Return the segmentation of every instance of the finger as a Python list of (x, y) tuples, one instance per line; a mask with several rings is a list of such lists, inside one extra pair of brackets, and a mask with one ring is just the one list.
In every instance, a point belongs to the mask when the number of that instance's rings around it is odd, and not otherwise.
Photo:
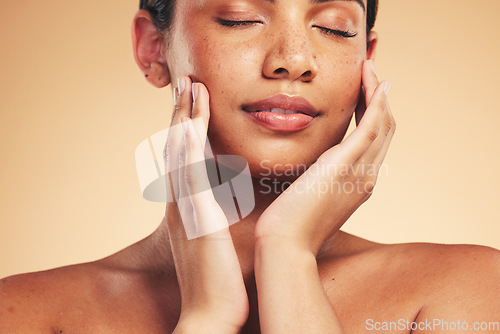
[(216, 201), (211, 188), (205, 164), (204, 150), (202, 144), (192, 120), (188, 118), (183, 118), (182, 123), (184, 132), (185, 144), (185, 153), (183, 166), (181, 166), (184, 175), (180, 178), (181, 186), (187, 192), (185, 197), (190, 200), (194, 214), (194, 219), (189, 223), (194, 224), (195, 235), (188, 235), (188, 239), (200, 237), (228, 228), (228, 222), (222, 210)]
[(365, 92), (365, 99), (367, 107), (370, 103), (376, 89), (380, 82), (379, 81), (375, 72), (375, 68), (373, 60), (366, 60), (364, 63), (362, 73), (362, 82)]
[(376, 156), (373, 163), (377, 166), (381, 166), (385, 158), (389, 148), (391, 142), (396, 130), (396, 123), (392, 114), (390, 111), (390, 108), (388, 104), (387, 106), (388, 112), (392, 121), (387, 137), (383, 144), (382, 148)]
[(372, 99), (373, 105), (369, 105), (368, 109), (369, 108), (381, 108), (382, 114), (382, 119), (378, 133), (377, 138), (373, 142), (367, 149), (360, 158), (361, 163), (370, 164), (374, 164), (375, 159), (386, 144), (388, 137), (391, 136), (392, 131), (395, 126), (395, 122), (393, 118), (386, 98), (379, 106), (376, 99)]
[(182, 119), (182, 123), (184, 134), (184, 147), (182, 160), (184, 160), (179, 166), (183, 171), (184, 177), (178, 181), (183, 184), (186, 192), (184, 195), (195, 198), (196, 194), (203, 193), (206, 189), (211, 189), (205, 165), (205, 157), (201, 139), (200, 139), (193, 121), (189, 118), (186, 117)]
[[(210, 115), (209, 100), (209, 96), (208, 91), (205, 85), (201, 83), (197, 82), (192, 84), (193, 105), (192, 112), (192, 119), (197, 119), (198, 118), (202, 120), (205, 127), (201, 133), (206, 133), (207, 132)], [(200, 134), (200, 131), (197, 132)]]
[[(175, 180), (178, 191), (176, 199), (177, 199), (177, 204), (181, 219), (187, 239), (192, 239), (197, 233), (197, 226), (194, 213), (194, 209), (189, 198), (189, 194), (185, 180), (187, 179), (186, 173), (187, 159), (187, 154), (186, 150), (188, 137), (187, 137), (184, 130), (182, 130), (182, 140), (179, 148), (177, 161), (178, 165), (174, 173), (176, 174)], [(179, 237), (183, 234), (179, 232), (179, 224), (171, 228), (176, 231)], [(181, 118), (181, 123), (176, 126), (185, 126)]]
[(180, 118), (191, 114), (192, 103), (191, 100), (191, 82), (189, 77), (185, 76), (181, 76), (177, 81), (177, 87), (174, 88), (174, 99), (175, 103), (173, 111), (173, 115), (167, 138), (167, 142), (164, 151), (165, 167), (168, 189), (172, 189), (175, 197), (177, 200), (179, 197), (179, 191), (177, 179), (178, 167), (179, 163), (178, 156), (183, 139), (183, 134), (180, 122)]
[(172, 125), (179, 124), (182, 117), (190, 117), (192, 112), (192, 84), (191, 79), (187, 76), (180, 76), (177, 81), (177, 86), (174, 90), (174, 102), (175, 102), (173, 114)]
[(207, 140), (207, 134), (210, 115), (209, 98), (208, 90), (206, 88), (202, 83), (193, 83), (192, 86), (193, 103), (192, 114), (192, 118), (194, 121), (194, 125), (207, 155), (206, 159), (213, 158), (213, 155), (211, 149)]
[(363, 64), (362, 71), (362, 83), (360, 91), (360, 96), (358, 104), (355, 110), (355, 115), (356, 125), (359, 125), (360, 121), (365, 113), (367, 106), (373, 95), (374, 91), (379, 83), (378, 79), (375, 72), (374, 62), (371, 60), (365, 60)]

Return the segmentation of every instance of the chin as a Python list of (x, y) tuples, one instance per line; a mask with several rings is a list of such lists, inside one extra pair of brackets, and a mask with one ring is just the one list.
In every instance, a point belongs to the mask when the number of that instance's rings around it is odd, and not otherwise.
[(261, 146), (260, 148), (243, 152), (233, 152), (232, 154), (238, 155), (245, 158), (249, 166), (252, 177), (258, 179), (270, 179), (284, 181), (292, 181), (296, 179), (312, 165), (323, 152), (323, 149), (316, 152), (312, 150), (307, 151), (298, 149), (280, 150), (268, 150), (265, 146)]
[(351, 114), (346, 114), (329, 121), (318, 119), (314, 125), (304, 130), (287, 134), (269, 131), (252, 122), (241, 122), (235, 121), (229, 126), (218, 119), (217, 114), (211, 120), (208, 132), (208, 138), (215, 155), (235, 155), (245, 158), (249, 166), (252, 177), (257, 178), (271, 178), (276, 180), (291, 181), (296, 179), (326, 151), (335, 145), (341, 142), (348, 128)]

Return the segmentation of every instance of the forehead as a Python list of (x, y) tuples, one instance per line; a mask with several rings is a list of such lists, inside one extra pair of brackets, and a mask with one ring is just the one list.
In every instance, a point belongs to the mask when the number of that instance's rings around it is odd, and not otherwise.
[[(366, 0), (306, 0), (309, 2), (313, 4), (329, 3), (336, 2), (353, 2), (359, 4), (363, 10), (364, 11), (366, 11), (366, 6), (365, 1), (368, 1)], [(274, 3), (278, 0), (263, 0), (261, 1), (272, 3)]]
[[(339, 2), (351, 2), (356, 3), (364, 10), (362, 11), (366, 11), (367, 5), (367, 1), (369, 0), (302, 0), (302, 1), (311, 3), (312, 4), (332, 3)], [(287, 4), (291, 1), (289, 0), (248, 0), (246, 1), (259, 2), (265, 2), (273, 4), (281, 2), (286, 2)], [(202, 5), (212, 1), (214, 0), (194, 0), (193, 2), (197, 5)], [(242, 2), (241, 0), (239, 1), (234, 1), (237, 2)], [(156, 1), (154, 0), (149, 0), (152, 1)], [(224, 2), (228, 2), (230, 1), (226, 1)]]

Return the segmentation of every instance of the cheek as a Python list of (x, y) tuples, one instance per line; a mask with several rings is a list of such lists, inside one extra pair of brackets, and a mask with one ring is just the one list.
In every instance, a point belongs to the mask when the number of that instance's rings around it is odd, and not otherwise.
[(189, 61), (192, 65), (193, 69), (193, 75), (203, 82), (218, 81), (230, 82), (241, 81), (244, 77), (253, 72), (250, 66), (257, 66), (255, 59), (257, 55), (256, 48), (248, 48), (242, 43), (237, 44), (225, 43), (211, 36), (205, 35), (203, 36), (198, 36), (189, 42), (192, 46), (189, 52)]
[(358, 100), (361, 86), (361, 77), (362, 65), (365, 57), (363, 53), (354, 53), (355, 57), (353, 54), (338, 55), (328, 59), (324, 59), (321, 67), (323, 70), (320, 74), (328, 84), (323, 86), (329, 89), (325, 93), (325, 97), (334, 110), (345, 112), (353, 112)]
[(222, 43), (212, 38), (205, 37), (198, 39), (191, 50), (189, 59), (193, 69), (190, 74), (194, 80), (205, 84), (209, 92), (212, 115), (217, 118), (218, 114), (224, 114), (240, 107), (239, 102), (241, 102), (242, 92), (246, 94), (251, 86), (254, 94), (260, 88), (255, 86), (255, 82), (261, 78), (261, 71), (259, 59), (260, 54), (257, 48), (248, 48), (241, 44)]
[(321, 85), (322, 102), (327, 111), (323, 116), (322, 128), (321, 132), (324, 137), (325, 145), (321, 148), (324, 150), (339, 143), (345, 135), (353, 114), (358, 103), (361, 85), (361, 74), (362, 66), (365, 56), (362, 52), (356, 53), (350, 53), (330, 55), (322, 58), (321, 69), (318, 76), (322, 83), (327, 83)]

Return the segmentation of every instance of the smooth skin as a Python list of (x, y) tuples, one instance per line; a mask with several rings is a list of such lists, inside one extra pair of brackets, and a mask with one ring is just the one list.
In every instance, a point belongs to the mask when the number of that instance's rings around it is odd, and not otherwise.
[[(351, 214), (369, 197), (377, 178), (353, 168), (351, 173), (338, 175), (333, 167), (345, 164), (354, 166), (381, 165), (396, 128), (388, 105), (386, 81), (379, 82), (373, 70), (373, 57), (377, 39), (375, 32), (370, 35), (370, 49), (366, 49), (366, 36), (363, 32), (364, 13), (356, 3), (347, 1), (315, 5), (303, 0), (277, 1), (273, 4), (257, 1), (238, 1), (238, 7), (227, 8), (235, 1), (197, 1), (180, 4), (171, 33), (164, 37), (156, 31), (147, 12), (139, 11), (134, 19), (133, 38), (136, 61), (150, 83), (160, 88), (173, 82), (176, 103), (171, 125), (182, 125), (169, 135), (164, 156), (166, 165), (185, 166), (200, 159), (206, 133), (215, 153), (243, 155), (257, 176), (263, 156), (272, 162), (313, 165), (281, 194), (263, 195), (256, 176), (256, 208), (247, 218), (231, 227), (197, 239), (187, 240), (181, 219), (189, 217), (201, 225), (221, 224), (225, 218), (210, 192), (195, 195), (190, 189), (203, 180), (203, 174), (190, 175), (188, 170), (171, 184), (190, 199), (180, 205), (169, 203), (162, 223), (151, 236), (111, 256), (94, 262), (10, 277), (0, 281), (0, 333), (360, 333), (383, 326), (384, 322), (410, 321), (485, 322), (500, 321), (500, 256), (498, 251), (487, 247), (463, 245), (409, 244), (384, 245), (364, 240), (338, 230)], [(300, 95), (311, 101), (321, 113), (310, 128), (290, 136), (279, 136), (247, 120), (239, 108), (242, 104), (264, 98), (277, 92)], [(333, 179), (341, 183), (360, 183), (365, 191), (350, 193), (304, 193), (300, 187), (302, 183), (316, 184)], [(229, 13), (240, 20), (242, 12), (262, 22), (245, 28), (225, 28), (213, 20), (213, 16)], [(333, 16), (334, 25), (358, 32), (358, 37), (346, 39), (325, 34), (308, 23), (329, 23)], [(383, 332), (414, 333), (447, 333), (441, 328), (416, 330), (404, 329)], [(342, 141), (350, 119), (355, 112), (358, 127)], [(500, 333), (500, 329), (473, 331), (479, 333)], [(196, 127), (195, 119), (201, 119), (205, 127)], [(311, 173), (319, 165), (325, 173)]]

